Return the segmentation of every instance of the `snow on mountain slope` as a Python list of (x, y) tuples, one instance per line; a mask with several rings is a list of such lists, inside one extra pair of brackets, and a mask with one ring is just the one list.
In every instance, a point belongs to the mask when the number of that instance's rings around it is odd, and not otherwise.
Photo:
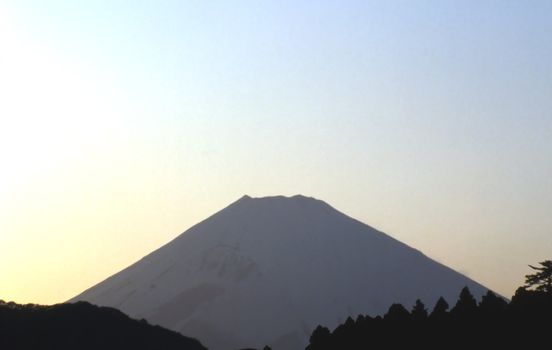
[(383, 314), (394, 301), (410, 307), (418, 297), (431, 308), (439, 296), (443, 296), (450, 302), (454, 302), (461, 288), (467, 285), (478, 298), (487, 289), (458, 273), (428, 258), (418, 251), (372, 228), (337, 211), (322, 201), (302, 196), (253, 198), (245, 196), (236, 202), (186, 231), (171, 242), (122, 271), (86, 291), (71, 301), (84, 300), (100, 305), (116, 307), (134, 317), (141, 318), (197, 338), (211, 350), (269, 346), (275, 349), (303, 349), (313, 329), (320, 323), (333, 328), (350, 316), (361, 314)]

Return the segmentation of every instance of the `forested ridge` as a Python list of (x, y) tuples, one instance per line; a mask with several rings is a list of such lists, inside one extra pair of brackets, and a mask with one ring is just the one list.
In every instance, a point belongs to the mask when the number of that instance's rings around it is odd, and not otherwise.
[(419, 299), (409, 311), (401, 304), (392, 304), (385, 315), (373, 317), (366, 315), (359, 315), (356, 319), (350, 318), (332, 331), (322, 325), (317, 327), (312, 334), (307, 350), (349, 349), (448, 349), (452, 348), (475, 349), (489, 349), (512, 348), (525, 349), (534, 348), (550, 348), (552, 342), (550, 336), (552, 332), (552, 260), (541, 262), (539, 267), (531, 266), (535, 273), (526, 276), (526, 284), (518, 289), (510, 301), (503, 298), (490, 291), (477, 302), (467, 287), (462, 289), (454, 306), (450, 307), (447, 301), (441, 297), (430, 311)]
[(19, 350), (39, 350), (100, 349), (104, 350), (117, 349), (133, 349), (202, 350), (206, 349), (197, 341), (161, 327), (148, 324), (145, 320), (134, 320), (116, 309), (96, 306), (83, 302), (45, 306), (30, 304), (22, 305), (11, 302), (7, 303), (0, 300), (0, 349)]

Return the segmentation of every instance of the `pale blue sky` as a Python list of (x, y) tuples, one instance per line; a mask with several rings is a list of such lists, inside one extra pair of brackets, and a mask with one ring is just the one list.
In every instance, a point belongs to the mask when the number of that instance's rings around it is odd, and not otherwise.
[(505, 295), (511, 295), (528, 271), (526, 265), (552, 256), (552, 1), (1, 1), (0, 10), (0, 113), (4, 175), (0, 175), (0, 243), (9, 254), (0, 254), (0, 298), (42, 302), (62, 301), (127, 265), (245, 193), (255, 196), (301, 193), (319, 198), (352, 216), (382, 230)]

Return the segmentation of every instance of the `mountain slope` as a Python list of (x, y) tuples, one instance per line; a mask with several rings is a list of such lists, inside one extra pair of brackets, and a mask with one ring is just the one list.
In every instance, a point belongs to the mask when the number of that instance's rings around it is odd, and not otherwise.
[(0, 300), (0, 348), (13, 350), (34, 349), (54, 349), (58, 350), (81, 349), (102, 349), (106, 350), (115, 349), (152, 350), (156, 349), (193, 350), (206, 350), (199, 342), (163, 328), (150, 325), (143, 321), (133, 320), (119, 311), (111, 308), (101, 308), (82, 302), (49, 306), (27, 305), (20, 305), (13, 303), (5, 303)]
[(335, 210), (324, 202), (303, 196), (254, 198), (245, 196), (236, 202), (188, 230), (171, 242), (129, 267), (79, 295), (75, 299), (119, 308), (131, 315), (196, 337), (213, 350), (268, 345), (276, 349), (298, 349), (305, 346), (314, 327), (319, 324), (331, 326), (341, 323), (350, 315), (383, 313), (391, 303), (399, 302), (410, 306), (418, 297), (431, 306), (441, 295), (452, 302), (462, 287), (468, 285), (476, 297), (487, 291), (484, 287), (400, 242)]

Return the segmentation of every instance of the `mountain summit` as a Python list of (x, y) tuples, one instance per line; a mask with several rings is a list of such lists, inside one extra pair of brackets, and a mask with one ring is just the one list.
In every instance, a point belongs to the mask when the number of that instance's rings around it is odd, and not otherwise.
[(486, 288), (391, 237), (343, 214), (322, 201), (298, 195), (257, 198), (246, 196), (191, 228), (170, 242), (129, 267), (77, 296), (72, 301), (83, 300), (100, 305), (116, 307), (136, 318), (145, 318), (149, 321), (197, 338), (211, 350), (269, 346), (275, 349), (303, 349), (317, 324), (333, 327), (358, 314), (382, 314), (395, 301), (410, 307), (417, 297), (431, 307), (441, 295), (450, 302), (454, 302), (461, 287), (468, 286), (476, 297), (482, 296)]

